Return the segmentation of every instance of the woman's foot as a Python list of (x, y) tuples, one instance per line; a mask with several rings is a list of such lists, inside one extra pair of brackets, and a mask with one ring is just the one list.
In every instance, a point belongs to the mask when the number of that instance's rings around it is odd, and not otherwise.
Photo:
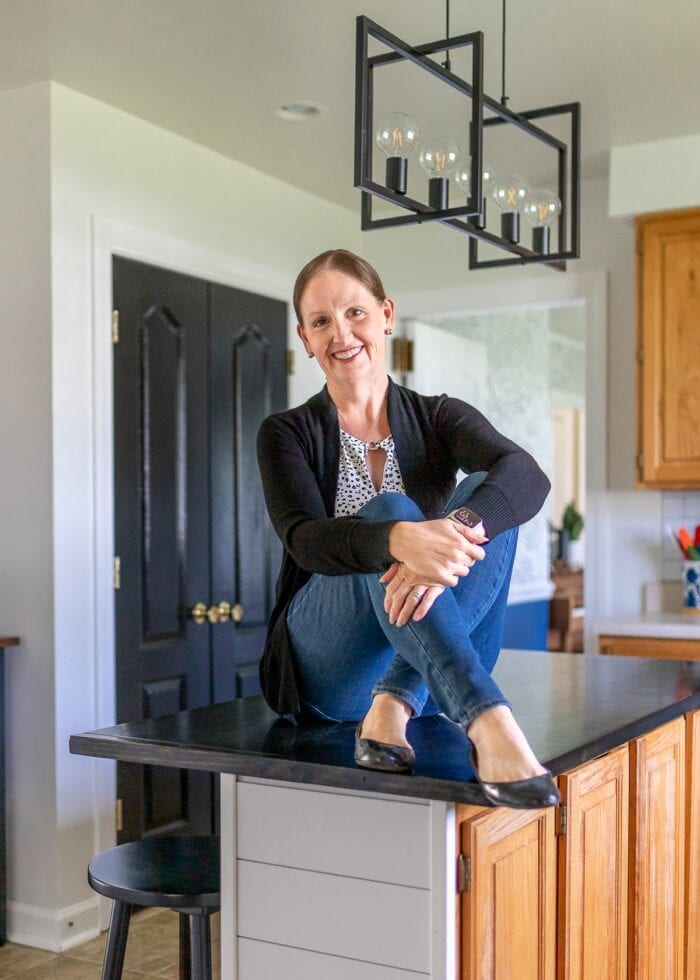
[(372, 703), (358, 730), (359, 737), (406, 748), (411, 748), (406, 738), (406, 726), (412, 715), (412, 710), (404, 701), (390, 694), (377, 694), (373, 699)]
[(368, 713), (356, 727), (354, 759), (358, 766), (388, 772), (409, 772), (416, 756), (405, 737), (406, 724), (411, 715), (411, 709), (401, 700), (390, 695), (380, 694), (375, 697)]
[(469, 726), (467, 734), (472, 742), (471, 761), (475, 777), (486, 799), (493, 805), (529, 809), (556, 806), (560, 801), (560, 795), (549, 771), (540, 764), (531, 749), (524, 735), (506, 706), (498, 706), (484, 712)]
[(540, 764), (510, 710), (507, 706), (501, 705), (483, 711), (469, 726), (467, 734), (475, 747), (478, 760), (479, 778), (489, 782), (507, 782), (523, 780), (544, 774), (547, 770)]

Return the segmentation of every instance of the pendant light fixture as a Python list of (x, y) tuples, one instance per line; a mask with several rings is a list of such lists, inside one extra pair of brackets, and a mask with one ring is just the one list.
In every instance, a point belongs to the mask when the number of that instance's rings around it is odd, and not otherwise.
[[(484, 37), (482, 31), (450, 37), (450, 0), (446, 0), (446, 37), (426, 44), (410, 45), (364, 16), (357, 17), (355, 153), (355, 184), (362, 192), (361, 225), (363, 230), (435, 221), (470, 236), (469, 269), (518, 264), (543, 263), (562, 271), (568, 259), (579, 258), (580, 216), (580, 103), (570, 103), (517, 112), (509, 109), (505, 88), (506, 0), (502, 0), (502, 92), (500, 101), (483, 93)], [(411, 105), (405, 80), (401, 86), (405, 104), (374, 122), (375, 73), (406, 62), (427, 73), (464, 97), (468, 122), (468, 145), (461, 146), (450, 132), (430, 133)], [(494, 126), (506, 126), (547, 147), (550, 152), (552, 186), (532, 190), (526, 174), (518, 173), (517, 160), (484, 159), (484, 132)], [(453, 72), (449, 53), (460, 48), (471, 49), (471, 77), (463, 78)], [(547, 130), (539, 122), (556, 117), (569, 117), (568, 143)], [(421, 196), (410, 196), (407, 190), (417, 162), (427, 177)], [(381, 199), (408, 213), (379, 217), (373, 216), (373, 198)], [(480, 241), (509, 253), (508, 258), (479, 258)], [(383, 184), (373, 177), (375, 146), (386, 158)], [(389, 49), (369, 56), (370, 38)], [(444, 51), (444, 62), (433, 57)], [(527, 221), (521, 228), (521, 214)]]

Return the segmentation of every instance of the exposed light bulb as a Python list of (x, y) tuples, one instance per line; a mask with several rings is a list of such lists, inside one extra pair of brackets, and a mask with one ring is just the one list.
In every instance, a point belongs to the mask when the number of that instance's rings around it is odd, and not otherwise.
[[(495, 178), (494, 172), (488, 161), (482, 160), (482, 198), (480, 214), (469, 220), (475, 224), (478, 228), (484, 228), (486, 224), (486, 200), (491, 193)], [(468, 199), (471, 194), (471, 171), (467, 168), (459, 168), (455, 176), (455, 180), (460, 189)]]
[(562, 202), (554, 192), (548, 189), (538, 189), (530, 192), (523, 207), (523, 212), (527, 220), (533, 228), (533, 250), (545, 254), (549, 254), (550, 229), (562, 212)]
[(452, 140), (446, 137), (433, 137), (424, 143), (420, 151), (419, 162), (429, 178), (429, 205), (436, 210), (444, 210), (448, 208), (449, 185), (449, 177), (458, 168), (461, 158), (461, 153), (457, 144)]
[(522, 175), (514, 174), (507, 174), (495, 180), (491, 195), (502, 212), (501, 219), (501, 229), (503, 237), (515, 243), (519, 241), (519, 215), (530, 192), (528, 181)]
[(387, 157), (386, 164), (386, 186), (401, 194), (406, 194), (407, 168), (407, 159), (418, 147), (420, 140), (419, 130), (415, 121), (404, 112), (393, 112), (382, 118), (375, 131), (375, 142), (382, 153)]

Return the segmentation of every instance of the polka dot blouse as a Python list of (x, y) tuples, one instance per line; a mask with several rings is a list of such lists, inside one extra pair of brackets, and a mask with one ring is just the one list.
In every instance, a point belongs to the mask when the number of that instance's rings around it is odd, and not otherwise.
[[(362, 506), (377, 495), (366, 461), (367, 443), (357, 438), (340, 428), (340, 455), (338, 481), (335, 504), (335, 517), (354, 515)], [(395, 450), (393, 435), (388, 436), (374, 445), (386, 452), (386, 461), (381, 485), (379, 493), (392, 492), (406, 493), (404, 487)]]

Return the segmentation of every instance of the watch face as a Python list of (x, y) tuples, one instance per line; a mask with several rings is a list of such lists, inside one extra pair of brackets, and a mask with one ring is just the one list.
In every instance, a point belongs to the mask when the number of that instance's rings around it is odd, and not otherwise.
[(452, 512), (449, 516), (454, 520), (468, 527), (472, 528), (481, 523), (482, 523), (482, 517), (465, 506)]

